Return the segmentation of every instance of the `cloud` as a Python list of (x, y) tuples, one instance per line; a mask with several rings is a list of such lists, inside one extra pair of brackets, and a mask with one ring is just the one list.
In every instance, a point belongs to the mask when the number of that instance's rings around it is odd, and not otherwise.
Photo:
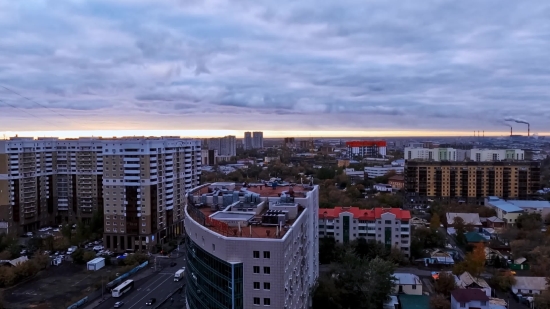
[(193, 1), (169, 0), (38, 0), (18, 1), (0, 0), (0, 28), (7, 29), (0, 38), (0, 83), (40, 103), (36, 104), (0, 88), (0, 99), (17, 107), (0, 103), (0, 121), (9, 124), (11, 130), (23, 130), (36, 123), (37, 118), (44, 119), (44, 131), (53, 122), (66, 129), (92, 128), (97, 124), (124, 122), (130, 127), (156, 129), (191, 126), (183, 129), (276, 129), (283, 126), (292, 130), (352, 130), (445, 130), (502, 129), (504, 118), (525, 119), (538, 131), (550, 132), (550, 125), (546, 120), (550, 113), (550, 60), (549, 56), (550, 2), (533, 0), (528, 7), (518, 2), (486, 1), (407, 1), (396, 4), (381, 0), (324, 2), (309, 0), (287, 3), (258, 0), (215, 0)]

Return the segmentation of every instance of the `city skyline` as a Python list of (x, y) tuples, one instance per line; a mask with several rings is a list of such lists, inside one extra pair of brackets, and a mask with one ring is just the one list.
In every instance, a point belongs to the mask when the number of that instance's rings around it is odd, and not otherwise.
[[(335, 131), (341, 136), (420, 136), (424, 135), (471, 136), (474, 130), (485, 131), (485, 135), (506, 135), (509, 129), (505, 119), (512, 117), (531, 122), (531, 133), (548, 134), (550, 125), (546, 120), (550, 114), (548, 83), (550, 42), (544, 38), (550, 23), (547, 17), (550, 3), (534, 0), (530, 5), (492, 0), (480, 2), (459, 2), (429, 1), (394, 4), (390, 2), (346, 0), (335, 3), (303, 2), (288, 4), (254, 1), (100, 0), (92, 2), (76, 0), (52, 1), (43, 0), (15, 1), (0, 0), (0, 25), (6, 30), (0, 40), (0, 131), (12, 131), (23, 136), (25, 131), (78, 131), (95, 132), (99, 130), (217, 130), (235, 132), (255, 129), (266, 132), (266, 138), (278, 136), (279, 131), (296, 133), (287, 136), (323, 136)], [(514, 127), (514, 131), (525, 136), (526, 127), (509, 121)]]

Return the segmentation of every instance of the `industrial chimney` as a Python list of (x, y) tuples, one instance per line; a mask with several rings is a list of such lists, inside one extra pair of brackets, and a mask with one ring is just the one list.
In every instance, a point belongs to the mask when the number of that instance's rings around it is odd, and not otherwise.
[(530, 135), (530, 125), (528, 122), (528, 133), (527, 137), (531, 136)]
[(511, 125), (510, 128), (510, 137), (512, 137), (513, 133)]

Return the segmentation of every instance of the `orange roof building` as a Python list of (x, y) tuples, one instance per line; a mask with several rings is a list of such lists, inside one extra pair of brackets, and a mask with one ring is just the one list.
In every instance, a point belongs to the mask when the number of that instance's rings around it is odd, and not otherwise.
[(358, 156), (361, 157), (373, 157), (384, 156), (386, 155), (387, 143), (386, 141), (347, 141), (346, 145), (348, 149), (348, 157), (353, 158)]

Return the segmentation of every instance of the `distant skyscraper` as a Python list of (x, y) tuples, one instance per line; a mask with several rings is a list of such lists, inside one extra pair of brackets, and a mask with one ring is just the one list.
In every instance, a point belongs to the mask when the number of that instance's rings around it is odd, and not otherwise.
[(236, 137), (234, 136), (224, 136), (226, 137), (218, 138), (210, 138), (208, 141), (208, 149), (213, 150), (217, 150), (219, 155), (222, 156), (236, 156)]
[(245, 132), (244, 134), (244, 138), (243, 143), (245, 151), (246, 150), (252, 149), (252, 133), (250, 132)]
[(252, 148), (256, 149), (263, 148), (263, 132), (253, 132), (252, 139)]

